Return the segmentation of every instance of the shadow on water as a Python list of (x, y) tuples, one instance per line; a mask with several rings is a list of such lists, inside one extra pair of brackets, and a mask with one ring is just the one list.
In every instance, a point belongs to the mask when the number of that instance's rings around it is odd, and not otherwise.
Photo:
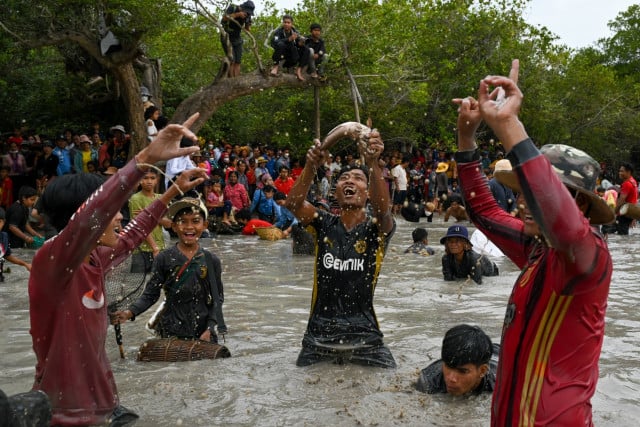
[[(429, 230), (429, 241), (437, 253), (430, 257), (402, 253), (411, 244), (411, 232), (416, 225), (398, 218), (398, 231), (392, 240), (379, 277), (374, 305), (385, 339), (399, 366), (394, 370), (344, 365), (321, 364), (306, 368), (297, 368), (295, 362), (309, 314), (313, 272), (312, 257), (292, 255), (289, 240), (270, 242), (243, 236), (225, 236), (201, 242), (222, 258), (225, 289), (225, 317), (230, 331), (226, 343), (233, 356), (228, 359), (179, 363), (138, 363), (135, 359), (139, 345), (150, 336), (143, 327), (153, 309), (122, 327), (127, 358), (121, 361), (113, 335), (109, 332), (107, 346), (122, 403), (142, 416), (137, 426), (305, 426), (330, 425), (489, 426), (490, 395), (456, 398), (445, 395), (426, 395), (413, 390), (420, 369), (439, 357), (441, 339), (445, 331), (455, 324), (470, 323), (480, 325), (496, 342), (499, 338), (507, 299), (519, 271), (507, 259), (496, 259), (501, 276), (485, 278), (481, 287), (471, 281), (443, 282), (441, 271), (442, 245), (438, 244), (448, 225), (438, 218), (433, 222), (418, 224)], [(608, 308), (606, 335), (600, 363), (601, 376), (593, 403), (595, 424), (601, 426), (633, 426), (640, 417), (640, 314), (637, 287), (637, 266), (640, 255), (639, 230), (634, 229), (629, 237), (609, 236), (615, 267)], [(13, 265), (6, 282), (0, 286), (0, 387), (9, 394), (25, 391), (32, 385), (35, 359), (30, 345), (26, 271)], [(15, 253), (27, 260), (32, 252), (24, 250)]]

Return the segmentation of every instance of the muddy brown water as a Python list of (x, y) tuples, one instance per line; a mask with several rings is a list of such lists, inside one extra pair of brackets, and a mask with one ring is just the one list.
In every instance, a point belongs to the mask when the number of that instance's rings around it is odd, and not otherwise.
[[(469, 323), (479, 325), (498, 342), (507, 299), (519, 271), (507, 258), (496, 259), (501, 276), (485, 278), (481, 287), (470, 281), (444, 282), (441, 273), (442, 238), (449, 224), (436, 217), (433, 223), (419, 223), (429, 230), (429, 240), (437, 255), (429, 257), (402, 253), (411, 242), (411, 232), (416, 225), (400, 219), (379, 278), (374, 305), (386, 342), (399, 366), (394, 370), (345, 365), (321, 364), (303, 369), (294, 366), (309, 314), (312, 282), (312, 256), (292, 255), (290, 240), (270, 242), (244, 236), (220, 236), (215, 239), (202, 239), (203, 244), (221, 257), (226, 299), (224, 309), (230, 332), (225, 343), (233, 355), (229, 359), (175, 363), (143, 363), (134, 361), (139, 345), (151, 336), (143, 327), (152, 310), (122, 327), (127, 358), (121, 361), (113, 333), (109, 331), (106, 342), (122, 404), (136, 411), (142, 417), (136, 426), (309, 426), (328, 425), (351, 426), (489, 426), (490, 395), (456, 398), (446, 395), (425, 395), (413, 389), (419, 370), (438, 357), (443, 333), (454, 324)], [(639, 229), (633, 229), (631, 236), (610, 236), (609, 245), (615, 264), (607, 314), (606, 335), (600, 361), (600, 378), (592, 404), (596, 426), (637, 426), (640, 415), (640, 299), (638, 290), (640, 254)], [(28, 390), (32, 385), (35, 361), (29, 333), (27, 271), (7, 263), (11, 270), (0, 285), (0, 386), (8, 395)], [(29, 260), (34, 251), (16, 249), (15, 254)]]

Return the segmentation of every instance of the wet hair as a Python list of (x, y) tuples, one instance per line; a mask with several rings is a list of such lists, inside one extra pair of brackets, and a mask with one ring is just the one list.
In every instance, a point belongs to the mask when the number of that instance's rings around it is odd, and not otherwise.
[(336, 178), (337, 180), (342, 174), (355, 170), (361, 170), (364, 174), (366, 177), (368, 182), (369, 176), (369, 171), (367, 167), (362, 165), (360, 166), (345, 165), (339, 172)]
[(460, 205), (463, 206), (464, 206), (464, 202), (461, 196), (456, 194), (449, 197), (449, 204), (456, 202)]
[(66, 225), (71, 217), (96, 189), (105, 182), (105, 178), (97, 174), (83, 173), (78, 174), (69, 174), (58, 177), (49, 183), (41, 197), (41, 210), (50, 220), (52, 225), (58, 230), (62, 230)]
[(427, 239), (428, 235), (428, 231), (424, 228), (417, 228), (413, 230), (412, 235), (413, 241), (414, 243), (421, 242), (426, 239)]
[(444, 363), (449, 367), (454, 368), (462, 366), (469, 363), (479, 366), (489, 363), (492, 353), (492, 344), (491, 340), (481, 328), (465, 324), (461, 324), (453, 327), (447, 331), (443, 339), (441, 357)]
[(250, 208), (244, 208), (235, 213), (236, 220), (237, 219), (244, 220), (248, 221), (251, 220), (251, 213), (249, 209)]
[(162, 115), (155, 121), (156, 128), (159, 130), (163, 129), (165, 127), (169, 124), (169, 121), (167, 117)]
[(18, 199), (21, 200), (24, 198), (29, 198), (37, 195), (38, 194), (36, 189), (30, 186), (25, 185), (20, 188), (18, 195)]
[(200, 209), (195, 208), (197, 207), (192, 206), (188, 206), (181, 209), (173, 216), (172, 220), (174, 223), (178, 219), (183, 215), (188, 214), (196, 214), (201, 216), (203, 220), (207, 221), (207, 217), (206, 214)]

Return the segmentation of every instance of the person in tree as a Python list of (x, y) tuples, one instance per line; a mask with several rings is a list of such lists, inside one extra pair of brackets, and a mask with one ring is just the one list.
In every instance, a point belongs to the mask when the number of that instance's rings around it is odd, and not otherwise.
[[(255, 8), (253, 1), (248, 0), (239, 5), (230, 4), (221, 20), (223, 28), (228, 37), (229, 42), (231, 45), (233, 59), (228, 71), (228, 77), (235, 77), (240, 75), (241, 66), (243, 51), (243, 40), (241, 36), (242, 29), (249, 31), (252, 23), (251, 18), (253, 16)], [(221, 34), (221, 41), (223, 49), (226, 53), (227, 49), (226, 38), (224, 34)]]
[(274, 64), (270, 72), (270, 76), (278, 76), (279, 66), (287, 68), (295, 67), (295, 73), (298, 80), (303, 81), (305, 80), (301, 73), (301, 68), (298, 66), (299, 62), (298, 39), (302, 37), (293, 25), (293, 17), (287, 14), (282, 17), (282, 25), (274, 31), (269, 42), (274, 50), (272, 57)]
[[(379, 158), (384, 149), (384, 144), (377, 130), (372, 130), (368, 138), (368, 147), (364, 152), (366, 166), (346, 166), (337, 176), (335, 196), (340, 207), (340, 216), (319, 209), (306, 199), (317, 170), (328, 160), (328, 152), (320, 149), (320, 141), (315, 140), (313, 146), (307, 153), (305, 168), (289, 194), (286, 206), (307, 230), (311, 229), (315, 239), (316, 255), (311, 312), (297, 362), (297, 366), (306, 366), (323, 361), (339, 363), (349, 362), (364, 365), (393, 368), (396, 364), (391, 352), (384, 344), (373, 306), (373, 298), (382, 261), (396, 226), (391, 211), (390, 197), (379, 163)], [(365, 208), (370, 200), (372, 217)]]
[[(518, 87), (519, 60), (513, 60), (509, 77), (490, 75), (481, 80), (477, 98), (453, 99), (458, 106), (458, 150), (456, 154), (460, 181), (471, 220), (492, 242), (522, 270), (513, 287), (508, 303), (502, 331), (501, 347), (491, 412), (491, 424), (495, 426), (536, 425), (593, 426), (591, 401), (599, 376), (598, 362), (605, 332), (605, 315), (612, 274), (612, 260), (605, 241), (594, 225), (611, 223), (614, 219), (614, 211), (594, 192), (600, 169), (599, 163), (582, 151), (565, 145), (547, 145), (538, 150), (518, 117), (524, 96)], [(483, 120), (501, 141), (513, 170), (496, 172), (495, 177), (519, 193), (517, 204), (523, 219), (511, 215), (499, 206), (492, 194), (482, 170), (474, 134)]]
[(163, 216), (170, 201), (180, 193), (190, 190), (203, 182), (206, 177), (203, 170), (197, 169), (183, 172), (163, 195), (147, 207), (121, 231), (122, 215), (119, 210), (127, 201), (151, 164), (194, 152), (198, 147), (179, 148), (180, 137), (184, 136), (195, 140), (195, 135), (187, 128), (198, 118), (196, 113), (183, 125), (171, 124), (161, 131), (154, 141), (106, 181), (98, 174), (71, 174), (59, 177), (50, 182), (42, 196), (42, 210), (61, 233), (46, 241), (35, 254), (29, 279), (29, 299), (31, 332), (36, 360), (34, 390), (41, 390), (48, 395), (53, 407), (52, 425), (123, 425), (136, 419), (137, 415), (121, 405), (105, 347), (108, 319), (104, 280), (105, 274), (125, 259), (140, 244)]
[(314, 22), (310, 27), (311, 34), (305, 38), (304, 44), (307, 49), (309, 49), (308, 70), (312, 78), (324, 78), (324, 66), (326, 55), (326, 50), (324, 41), (321, 36), (322, 32), (322, 28), (320, 24)]

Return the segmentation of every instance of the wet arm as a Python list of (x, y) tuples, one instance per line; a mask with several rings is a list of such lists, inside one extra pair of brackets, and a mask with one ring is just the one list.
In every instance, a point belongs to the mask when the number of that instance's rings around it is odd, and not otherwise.
[(285, 206), (293, 213), (304, 226), (308, 225), (313, 219), (316, 212), (315, 207), (305, 199), (314, 180), (316, 172), (319, 166), (324, 163), (324, 159), (328, 153), (320, 150), (320, 141), (315, 139), (313, 147), (308, 150), (304, 169), (292, 188), (287, 198)]
[(455, 279), (451, 263), (452, 262), (449, 256), (445, 255), (442, 258), (442, 268), (443, 276), (445, 281), (452, 281)]
[(393, 228), (393, 218), (391, 214), (391, 202), (387, 184), (386, 184), (381, 167), (377, 160), (371, 164), (370, 171), (369, 195), (371, 204), (373, 209), (373, 213), (380, 225), (380, 230), (384, 233), (389, 233)]

